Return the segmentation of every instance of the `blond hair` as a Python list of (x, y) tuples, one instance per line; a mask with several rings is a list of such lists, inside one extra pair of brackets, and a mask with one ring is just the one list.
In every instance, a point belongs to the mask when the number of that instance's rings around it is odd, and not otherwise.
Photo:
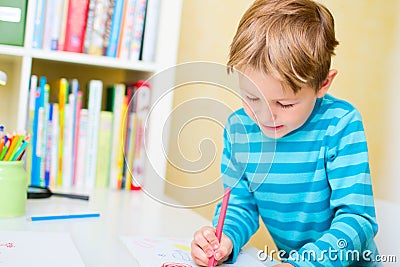
[(272, 75), (282, 83), (283, 87), (292, 89), (295, 93), (306, 85), (317, 91), (327, 76), (331, 63), (331, 58), (338, 43), (335, 37), (334, 20), (328, 9), (321, 4), (310, 0), (256, 0), (245, 13), (240, 22), (235, 36), (231, 44), (228, 65), (230, 72), (234, 69), (243, 70), (250, 68)]

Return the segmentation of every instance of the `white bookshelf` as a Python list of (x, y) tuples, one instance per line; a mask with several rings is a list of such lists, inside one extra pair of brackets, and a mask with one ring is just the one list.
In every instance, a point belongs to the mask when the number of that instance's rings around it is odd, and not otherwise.
[[(28, 1), (24, 47), (0, 45), (0, 69), (7, 73), (8, 79), (6, 86), (0, 86), (0, 123), (6, 126), (7, 131), (18, 131), (25, 130), (28, 101), (29, 79), (32, 74), (47, 76), (49, 80), (64, 76), (68, 78), (78, 78), (82, 87), (89, 79), (102, 79), (105, 86), (124, 81), (129, 82), (138, 79), (146, 79), (159, 72), (176, 64), (180, 25), (181, 10), (182, 0), (160, 1), (160, 14), (156, 48), (155, 62), (130, 61), (107, 57), (101, 57), (77, 53), (39, 50), (31, 48), (34, 15), (35, 1)], [(159, 125), (163, 125), (172, 107), (172, 96), (168, 95), (157, 108), (159, 112), (151, 117), (149, 134), (148, 153), (157, 163), (157, 172), (165, 173), (166, 163), (163, 156), (162, 131), (158, 130)], [(153, 95), (153, 103), (157, 102), (157, 98), (162, 95), (163, 91), (173, 87), (174, 76), (170, 78), (170, 84), (164, 82), (159, 82), (155, 79), (152, 85)]]

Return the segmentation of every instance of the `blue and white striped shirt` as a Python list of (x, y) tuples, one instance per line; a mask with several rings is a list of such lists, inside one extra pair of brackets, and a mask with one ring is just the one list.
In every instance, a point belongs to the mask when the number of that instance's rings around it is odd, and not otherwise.
[[(235, 112), (229, 117), (224, 133), (224, 147), (221, 164), (222, 179), (225, 187), (231, 187), (232, 189), (223, 232), (233, 241), (232, 261), (235, 261), (240, 249), (258, 229), (260, 215), (280, 251), (284, 250), (288, 262), (296, 266), (347, 266), (352, 264), (370, 266), (375, 264), (363, 260), (363, 251), (371, 258), (378, 253), (373, 239), (377, 230), (366, 140), (360, 114), (352, 105), (327, 94), (324, 98), (318, 99), (308, 120), (298, 129), (279, 139), (273, 139), (264, 135), (257, 124), (241, 109)], [(305, 255), (308, 257), (290, 257), (289, 253), (297, 250), (297, 256)], [(213, 221), (215, 226), (219, 213), (220, 203)], [(329, 256), (328, 252), (337, 250), (337, 257)]]

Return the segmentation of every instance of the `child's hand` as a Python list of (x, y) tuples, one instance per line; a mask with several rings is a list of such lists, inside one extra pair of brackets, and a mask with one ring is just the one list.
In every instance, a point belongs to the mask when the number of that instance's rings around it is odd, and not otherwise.
[(207, 266), (210, 258), (214, 256), (218, 263), (219, 264), (227, 260), (232, 251), (233, 247), (232, 241), (226, 235), (222, 234), (221, 241), (219, 243), (215, 233), (215, 228), (209, 226), (205, 226), (196, 231), (194, 235), (194, 238), (191, 244), (191, 253), (195, 263), (201, 266)]

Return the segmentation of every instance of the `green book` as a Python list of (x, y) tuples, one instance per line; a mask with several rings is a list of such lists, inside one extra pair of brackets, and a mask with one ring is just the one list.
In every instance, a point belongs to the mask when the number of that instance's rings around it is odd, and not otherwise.
[(98, 188), (108, 188), (109, 184), (109, 172), (111, 156), (111, 147), (112, 127), (113, 113), (109, 111), (100, 111), (100, 120), (98, 140), (97, 158), (95, 186)]
[(0, 44), (12, 45), (19, 46), (23, 46), (24, 42), (25, 26), (26, 18), (27, 0), (0, 0)]

